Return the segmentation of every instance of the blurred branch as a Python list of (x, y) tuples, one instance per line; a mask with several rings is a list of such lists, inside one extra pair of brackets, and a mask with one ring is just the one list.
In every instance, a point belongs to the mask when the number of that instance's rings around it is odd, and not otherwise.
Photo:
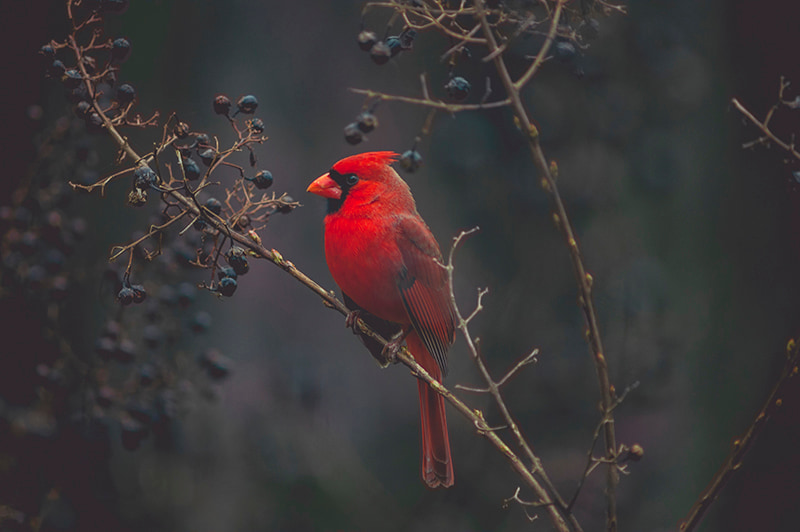
[[(616, 439), (612, 412), (614, 399), (591, 292), (591, 277), (586, 271), (577, 241), (556, 183), (557, 165), (548, 164), (540, 144), (538, 130), (532, 123), (520, 97), (520, 89), (532, 76), (547, 54), (560, 19), (562, 7), (567, 0), (558, 0), (550, 22), (549, 36), (526, 73), (516, 84), (511, 78), (502, 53), (494, 55), (493, 62), (512, 103), (512, 108), (518, 125), (525, 134), (533, 160), (542, 177), (542, 186), (550, 195), (556, 207), (554, 217), (567, 243), (576, 276), (579, 292), (579, 301), (587, 326), (587, 337), (592, 352), (600, 388), (606, 456), (609, 463), (606, 483), (607, 513), (607, 531), (613, 532), (617, 531), (616, 488), (618, 477), (616, 462)], [(487, 12), (481, 8), (477, 15), (482, 25), (484, 34), (487, 40), (490, 55), (500, 49), (487, 17)]]
[(370, 99), (374, 99), (384, 101), (396, 101), (409, 104), (440, 109), (453, 113), (468, 111), (484, 110), (505, 107), (511, 105), (511, 100), (507, 98), (503, 100), (492, 102), (476, 104), (457, 104), (431, 99), (426, 95), (422, 98), (416, 98), (387, 94), (367, 89), (350, 88), (350, 92), (363, 95)]
[(791, 378), (798, 375), (798, 363), (800, 363), (800, 343), (791, 338), (787, 344), (787, 357), (780, 375), (764, 404), (745, 433), (741, 438), (734, 440), (730, 453), (707, 487), (700, 495), (691, 508), (687, 517), (680, 525), (679, 532), (690, 532), (698, 526), (707, 510), (717, 497), (734, 472), (739, 469), (746, 454), (752, 446), (754, 440), (763, 430), (770, 416), (782, 406), (782, 400), (780, 396)]
[[(533, 475), (540, 477), (547, 490), (538, 481), (530, 485), (540, 500), (535, 505), (546, 507), (554, 524), (559, 527), (567, 527), (563, 520), (564, 515), (569, 520), (573, 529), (578, 531), (582, 530), (579, 524), (566, 505), (549, 479), (542, 465), (541, 461), (533, 452), (508, 408), (500, 392), (501, 385), (521, 367), (531, 362), (537, 351), (525, 357), (500, 381), (495, 381), (487, 369), (480, 351), (478, 338), (473, 339), (468, 327), (470, 321), (483, 309), (482, 299), (488, 290), (479, 290), (476, 308), (467, 318), (463, 317), (457, 304), (453, 288), (454, 284), (453, 275), (454, 270), (453, 259), (456, 250), (464, 238), (477, 231), (477, 227), (467, 231), (463, 231), (455, 238), (449, 253), (446, 269), (448, 273), (451, 304), (455, 310), (458, 326), (466, 340), (469, 351), (488, 387), (487, 391), (491, 394), (501, 413), (502, 417), (516, 438), (517, 443), (531, 462), (531, 471)], [(516, 492), (514, 499), (520, 502)]]

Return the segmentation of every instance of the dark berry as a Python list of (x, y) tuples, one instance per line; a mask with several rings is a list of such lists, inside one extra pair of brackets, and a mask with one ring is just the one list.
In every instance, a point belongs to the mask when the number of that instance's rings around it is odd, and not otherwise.
[(408, 50), (412, 49), (414, 40), (417, 34), (416, 30), (410, 28), (404, 30), (398, 37), (400, 43), (403, 50)]
[(389, 48), (391, 57), (394, 57), (404, 50), (404, 48), (400, 39), (398, 36), (391, 36), (386, 39), (385, 44)]
[(228, 297), (233, 295), (237, 288), (237, 280), (229, 277), (225, 277), (219, 281), (218, 288), (218, 292), (222, 295)]
[(134, 300), (134, 291), (129, 287), (124, 287), (117, 293), (117, 299), (121, 304), (126, 306), (131, 304)]
[(111, 70), (106, 73), (103, 77), (103, 82), (113, 87), (116, 84), (117, 80), (117, 76), (115, 71)]
[(375, 45), (378, 40), (377, 36), (373, 31), (363, 30), (358, 34), (357, 38), (357, 42), (359, 46), (362, 51), (368, 51)]
[(196, 135), (195, 140), (195, 146), (211, 146), (211, 144), (210, 137), (205, 133), (201, 133)]
[(70, 69), (65, 71), (62, 79), (66, 87), (70, 89), (74, 89), (78, 87), (81, 83), (82, 79), (82, 75), (78, 70), (74, 69)]
[(418, 151), (414, 150), (408, 150), (402, 154), (399, 160), (400, 165), (406, 172), (412, 173), (419, 169), (423, 161), (422, 157)]
[(358, 123), (354, 122), (347, 125), (344, 129), (344, 133), (345, 139), (348, 143), (352, 145), (356, 145), (363, 141), (364, 137), (363, 131), (359, 127)]
[(177, 300), (178, 304), (182, 307), (186, 307), (193, 303), (196, 295), (197, 290), (195, 286), (187, 282), (182, 282), (178, 287), (178, 291)]
[(112, 42), (111, 51), (111, 60), (115, 63), (121, 63), (128, 59), (131, 51), (131, 46), (129, 41), (124, 38), (117, 38)]
[(250, 130), (257, 134), (264, 133), (264, 124), (262, 120), (258, 118), (255, 118), (247, 122), (247, 125)]
[(117, 346), (113, 353), (116, 360), (127, 365), (135, 360), (137, 352), (136, 345), (129, 339), (122, 339)]
[(378, 120), (376, 116), (372, 113), (368, 111), (364, 111), (356, 117), (356, 122), (358, 127), (362, 132), (366, 133), (370, 132), (376, 128), (378, 124)]
[(210, 314), (204, 311), (200, 311), (195, 314), (192, 319), (190, 323), (190, 327), (193, 332), (198, 333), (206, 332), (210, 328), (212, 323), (212, 319)]
[(145, 343), (150, 349), (154, 349), (158, 346), (162, 339), (163, 334), (159, 326), (151, 324), (144, 327), (142, 334), (142, 338), (144, 339)]
[(207, 350), (198, 357), (198, 364), (207, 371), (208, 375), (213, 379), (218, 380), (225, 378), (230, 374), (230, 360), (218, 350), (213, 348)]
[(200, 178), (201, 173), (200, 169), (198, 165), (193, 159), (187, 158), (182, 158), (181, 160), (185, 177), (189, 181), (194, 181)]
[(65, 72), (66, 68), (64, 64), (61, 60), (55, 59), (52, 63), (47, 69), (47, 73), (50, 77), (54, 78), (62, 76)]
[(153, 170), (148, 166), (139, 166), (134, 172), (133, 186), (143, 190), (152, 186), (157, 180), (157, 176)]
[(178, 122), (173, 129), (173, 133), (177, 138), (182, 139), (186, 138), (190, 132), (190, 127), (187, 123), (183, 122)]
[(584, 40), (587, 41), (595, 40), (599, 35), (599, 28), (600, 26), (599, 21), (593, 18), (585, 19), (579, 28), (579, 33)]
[(225, 255), (229, 265), (233, 268), (237, 275), (245, 275), (249, 270), (249, 265), (247, 261), (245, 251), (240, 247), (234, 246)]
[(39, 53), (46, 59), (51, 61), (55, 59), (55, 55), (56, 53), (54, 48), (49, 44), (45, 44), (40, 48)]
[(87, 114), (91, 111), (91, 105), (86, 101), (79, 101), (74, 110), (77, 117), (81, 118), (85, 118)]
[(213, 102), (213, 106), (215, 113), (227, 116), (230, 111), (232, 103), (230, 99), (226, 95), (222, 94), (217, 94)]
[(87, 126), (90, 131), (99, 131), (103, 126), (103, 120), (101, 116), (96, 112), (91, 112), (85, 116), (85, 122)]
[(381, 65), (385, 64), (391, 59), (392, 55), (392, 49), (385, 43), (381, 41), (375, 43), (370, 50), (370, 57), (376, 64)]
[(292, 197), (286, 194), (283, 198), (283, 203), (277, 207), (277, 211), (282, 214), (286, 214), (291, 213), (294, 208), (290, 203), (294, 201)]
[(222, 267), (217, 270), (218, 280), (223, 278), (228, 277), (235, 279), (237, 278), (237, 274), (233, 268), (229, 267)]
[(133, 86), (129, 84), (124, 84), (119, 86), (117, 90), (117, 98), (118, 102), (122, 105), (126, 105), (134, 101), (136, 97), (136, 92)]
[(101, 336), (95, 343), (95, 351), (99, 357), (103, 360), (110, 360), (116, 349), (116, 343), (112, 337), (106, 336)]
[(203, 150), (198, 154), (202, 161), (206, 166), (210, 166), (213, 162), (217, 154), (215, 150), (211, 148)]
[(257, 173), (251, 180), (255, 186), (259, 189), (266, 189), (270, 187), (273, 183), (273, 177), (271, 173), (267, 170), (262, 170)]
[(564, 63), (572, 61), (575, 57), (577, 53), (576, 49), (573, 43), (566, 41), (560, 41), (555, 44), (554, 49), (554, 54), (555, 58)]
[(68, 98), (71, 103), (78, 103), (82, 101), (89, 102), (91, 98), (88, 90), (84, 84), (80, 84), (75, 88), (71, 90), (68, 94)]
[(208, 199), (205, 203), (205, 207), (216, 215), (220, 215), (222, 211), (222, 203), (214, 197)]
[(140, 284), (132, 285), (131, 288), (134, 293), (133, 302), (137, 304), (142, 303), (146, 299), (147, 293), (145, 287)]
[(451, 78), (445, 86), (445, 90), (450, 98), (456, 101), (462, 101), (468, 97), (472, 85), (464, 78), (459, 76)]
[(239, 112), (246, 114), (253, 114), (258, 106), (258, 101), (256, 97), (252, 95), (245, 95), (240, 98), (237, 102), (238, 113)]

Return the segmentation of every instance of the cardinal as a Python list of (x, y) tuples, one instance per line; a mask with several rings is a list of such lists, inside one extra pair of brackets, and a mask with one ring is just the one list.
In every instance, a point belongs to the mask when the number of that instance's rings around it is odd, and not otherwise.
[[(376, 341), (361, 337), (373, 355), (381, 362), (404, 340), (415, 359), (431, 376), (440, 382), (447, 371), (447, 352), (455, 337), (455, 315), (451, 301), (448, 275), (442, 264), (442, 256), (436, 240), (418, 212), (409, 187), (390, 165), (398, 159), (394, 152), (369, 152), (345, 158), (334, 164), (330, 171), (313, 181), (307, 190), (327, 199), (327, 214), (324, 220), (325, 255), (330, 272), (343, 293), (345, 303), (351, 311), (347, 323), (352, 326), (359, 317), (383, 336), (392, 339), (387, 351)], [(431, 389), (425, 381), (418, 380), (420, 407), (422, 451), (422, 477), (426, 485), (432, 488), (453, 486), (454, 479), (443, 397)]]

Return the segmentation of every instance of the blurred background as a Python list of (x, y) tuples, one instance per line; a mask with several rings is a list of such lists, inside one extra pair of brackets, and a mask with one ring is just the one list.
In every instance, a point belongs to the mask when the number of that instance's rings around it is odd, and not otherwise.
[[(116, 149), (106, 137), (86, 134), (57, 81), (44, 79), (38, 48), (66, 32), (63, 2), (7, 0), (0, 4), (7, 63), (3, 104), (4, 177), (0, 185), (4, 239), (0, 367), (0, 530), (304, 531), (308, 530), (463, 531), (548, 530), (547, 518), (529, 524), (519, 506), (502, 506), (520, 483), (504, 460), (452, 409), (448, 413), (457, 484), (449, 490), (430, 491), (420, 482), (417, 385), (403, 366), (380, 370), (337, 314), (327, 310), (311, 292), (271, 265), (255, 260), (229, 300), (192, 288), (205, 274), (173, 265), (185, 249), (172, 243), (162, 259), (134, 267), (134, 277), (161, 306), (118, 307), (106, 260), (111, 245), (127, 242), (159, 212), (155, 200), (139, 211), (125, 205), (127, 184), (111, 185), (105, 196), (70, 193), (65, 181), (90, 182), (115, 171)], [(620, 530), (674, 530), (756, 413), (783, 365), (786, 341), (798, 331), (798, 251), (800, 186), (778, 148), (745, 150), (740, 145), (759, 136), (729, 104), (736, 96), (760, 118), (776, 102), (780, 75), (799, 84), (797, 9), (788, 2), (632, 1), (627, 15), (599, 19), (599, 38), (569, 62), (549, 61), (523, 95), (548, 157), (559, 161), (561, 190), (594, 281), (596, 307), (616, 390), (639, 383), (615, 413), (618, 442), (644, 446), (644, 459), (630, 465), (618, 488)], [(418, 97), (420, 74), (426, 71), (434, 97), (443, 98), (449, 68), (438, 59), (452, 44), (434, 33), (420, 33), (411, 50), (378, 67), (356, 45), (363, 2), (139, 1), (106, 24), (108, 35), (127, 37), (133, 47), (119, 80), (136, 86), (141, 114), (177, 112), (181, 120), (230, 144), (233, 132), (211, 109), (215, 93), (256, 95), (269, 140), (256, 150), (260, 167), (273, 172), (276, 191), (289, 193), (303, 207), (272, 218), (260, 237), (319, 283), (333, 290), (322, 251), (323, 200), (304, 192), (309, 182), (345, 156), (367, 150), (410, 150), (425, 121), (427, 110), (385, 101), (374, 110), (381, 124), (358, 146), (347, 145), (341, 131), (362, 110), (363, 98), (347, 90), (356, 87)], [(563, 497), (572, 496), (597, 422), (599, 395), (566, 246), (552, 224), (549, 202), (508, 110), (436, 116), (431, 133), (417, 144), (425, 165), (404, 177), (443, 249), (461, 229), (481, 226), (456, 255), (457, 297), (463, 312), (472, 311), (478, 287), (489, 287), (484, 312), (472, 324), (491, 370), (498, 376), (535, 347), (540, 358), (504, 388), (507, 402)], [(800, 394), (795, 382), (778, 411), (699, 529), (794, 531), (800, 522)], [(122, 386), (166, 365), (171, 376), (147, 397), (155, 421), (150, 434), (133, 434), (114, 412), (119, 395), (105, 396), (61, 364), (66, 352), (86, 371), (105, 371)], [(585, 530), (600, 530), (604, 521), (603, 473), (589, 477), (575, 510)], [(498, 99), (503, 90), (476, 48), (454, 68), (474, 86), (467, 103), (479, 102), (487, 75)], [(448, 384), (481, 385), (461, 338), (451, 351)], [(30, 270), (48, 237), (25, 229), (34, 226), (70, 235), (59, 256), (42, 252), (43, 269)], [(776, 131), (786, 140), (799, 128), (798, 112), (783, 107), (773, 120)], [(131, 143), (143, 154), (160, 138), (160, 130), (129, 131)], [(383, 36), (390, 12), (374, 9), (363, 18), (363, 26)], [(211, 347), (222, 353), (217, 374), (194, 361)], [(498, 414), (484, 397), (461, 395), (498, 425)], [(538, 51), (539, 39), (519, 43), (510, 64), (521, 69), (520, 55)], [(22, 253), (10, 253), (8, 231), (14, 231)]]

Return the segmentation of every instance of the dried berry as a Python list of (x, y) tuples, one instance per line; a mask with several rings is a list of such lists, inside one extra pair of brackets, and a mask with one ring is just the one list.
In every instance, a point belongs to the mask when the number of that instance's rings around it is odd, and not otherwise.
[(205, 203), (205, 207), (213, 213), (217, 215), (220, 215), (222, 211), (222, 203), (214, 197), (208, 199)]
[(70, 89), (74, 89), (78, 87), (81, 83), (82, 79), (82, 75), (78, 70), (74, 69), (65, 70), (62, 80), (65, 86)]
[(262, 120), (258, 118), (255, 118), (247, 122), (248, 127), (253, 133), (260, 134), (264, 132), (264, 124)]
[(182, 158), (181, 161), (183, 168), (184, 173), (186, 180), (190, 181), (194, 181), (200, 178), (201, 172), (199, 167), (196, 162), (192, 159), (188, 158)]
[(124, 287), (117, 293), (117, 299), (122, 305), (126, 306), (131, 304), (134, 300), (134, 291), (129, 287)]
[(217, 154), (215, 150), (211, 148), (203, 150), (198, 154), (202, 161), (206, 166), (210, 166), (214, 160)]
[(418, 151), (414, 150), (408, 150), (402, 154), (399, 160), (400, 165), (406, 172), (412, 173), (419, 169), (422, 164), (423, 160), (421, 155)]
[(374, 44), (370, 50), (370, 57), (376, 64), (381, 65), (386, 64), (390, 60), (392, 56), (392, 52), (390, 47), (386, 43), (379, 41)]
[(273, 183), (273, 177), (271, 173), (267, 170), (262, 170), (257, 173), (252, 179), (248, 179), (259, 189), (266, 189), (270, 187)]
[(258, 101), (256, 97), (252, 95), (245, 95), (240, 98), (237, 102), (237, 108), (239, 112), (246, 114), (253, 114), (258, 106)]
[(134, 187), (144, 190), (151, 187), (157, 180), (157, 174), (148, 166), (140, 166), (134, 171), (133, 182)]
[(218, 279), (221, 280), (222, 278), (229, 277), (235, 279), (237, 278), (237, 274), (233, 268), (229, 267), (222, 267), (217, 270)]
[(249, 270), (249, 265), (247, 261), (245, 251), (241, 247), (235, 246), (228, 251), (225, 256), (229, 264), (238, 275), (245, 275)]
[(386, 39), (385, 44), (389, 48), (391, 57), (394, 57), (404, 50), (402, 43), (399, 36), (391, 36)]
[(376, 116), (372, 113), (368, 111), (364, 111), (356, 117), (356, 122), (358, 127), (362, 132), (366, 133), (370, 132), (376, 128), (378, 124), (378, 120)]
[(47, 60), (51, 61), (55, 59), (56, 52), (54, 48), (49, 44), (45, 44), (40, 48), (39, 53)]
[(117, 90), (117, 101), (123, 106), (128, 104), (134, 101), (136, 97), (136, 92), (133, 86), (129, 84), (122, 84)]
[(208, 375), (213, 379), (218, 380), (225, 378), (230, 374), (230, 360), (226, 357), (217, 349), (212, 348), (202, 353), (198, 358), (198, 364), (207, 371)]
[(133, 302), (137, 304), (142, 303), (146, 299), (147, 293), (145, 287), (140, 284), (135, 285), (131, 285), (131, 290), (133, 290)]
[(554, 54), (555, 58), (564, 63), (568, 63), (574, 59), (577, 53), (576, 49), (573, 43), (566, 41), (560, 41), (555, 44), (554, 49)]
[(218, 292), (222, 295), (228, 297), (233, 295), (237, 288), (237, 280), (233, 278), (229, 277), (224, 277), (219, 281), (218, 288)]
[(472, 85), (464, 78), (459, 76), (455, 76), (448, 81), (444, 88), (450, 98), (456, 101), (462, 101), (468, 97)]
[(357, 37), (357, 41), (358, 45), (362, 51), (369, 51), (375, 44), (378, 40), (377, 36), (373, 31), (364, 30), (359, 33)]
[(182, 139), (186, 138), (190, 132), (190, 127), (187, 123), (183, 122), (178, 122), (173, 129), (173, 133), (177, 138)]
[(231, 101), (226, 95), (222, 94), (217, 94), (213, 102), (213, 106), (215, 113), (222, 115), (228, 116), (232, 105)]
[(111, 61), (115, 63), (122, 63), (130, 57), (131, 47), (130, 42), (124, 38), (117, 38), (112, 42), (111, 49)]
[(292, 197), (288, 195), (282, 197), (284, 203), (278, 206), (277, 211), (282, 214), (287, 214), (292, 212), (294, 208), (291, 204), (294, 201)]
[(599, 35), (599, 30), (600, 26), (599, 21), (593, 18), (589, 18), (584, 20), (580, 26), (578, 31), (582, 38), (586, 41), (591, 41), (596, 39)]
[(344, 133), (345, 139), (349, 144), (354, 145), (358, 144), (364, 140), (364, 136), (363, 132), (359, 127), (358, 123), (354, 122), (347, 125), (344, 129)]
[(86, 101), (79, 101), (74, 110), (77, 117), (81, 118), (85, 118), (91, 110), (91, 105)]

